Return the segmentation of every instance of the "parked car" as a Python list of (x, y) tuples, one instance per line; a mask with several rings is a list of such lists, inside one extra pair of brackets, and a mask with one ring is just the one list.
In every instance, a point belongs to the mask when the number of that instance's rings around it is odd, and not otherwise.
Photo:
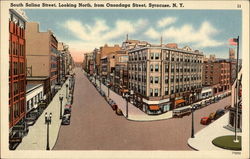
[(210, 104), (211, 104), (210, 100), (206, 100), (205, 104), (206, 106)]
[(32, 117), (26, 117), (25, 120), (27, 126), (33, 126), (35, 124), (36, 120), (36, 118)]
[(118, 107), (116, 103), (111, 103), (113, 104), (110, 104), (113, 110), (117, 110)]
[(200, 108), (201, 106), (201, 104), (193, 104), (192, 107), (193, 108), (196, 110)]
[(208, 117), (202, 117), (200, 123), (200, 124), (205, 125), (207, 125), (211, 123), (211, 119)]
[(103, 97), (105, 96), (105, 92), (101, 90), (100, 93)]
[(229, 110), (231, 107), (231, 105), (228, 105), (224, 107), (225, 110)]
[(67, 108), (65, 108), (64, 111), (64, 115), (69, 114), (71, 114), (71, 109)]
[(215, 114), (217, 113), (213, 112), (209, 114), (209, 118), (212, 120), (214, 120)]
[(68, 104), (65, 105), (65, 109), (69, 109), (71, 112), (72, 106), (72, 105), (68, 103)]
[(215, 114), (214, 120), (215, 118), (215, 120), (219, 118), (223, 115), (225, 114), (225, 110), (222, 109), (218, 109)]
[(123, 114), (121, 109), (117, 108), (116, 110), (116, 114), (119, 115), (123, 115)]
[(71, 118), (70, 114), (66, 114), (64, 115), (63, 115), (61, 124), (64, 125), (69, 125), (70, 123), (70, 116)]

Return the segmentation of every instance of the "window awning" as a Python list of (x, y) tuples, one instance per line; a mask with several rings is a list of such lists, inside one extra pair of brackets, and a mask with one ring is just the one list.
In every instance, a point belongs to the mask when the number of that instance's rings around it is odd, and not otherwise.
[(177, 105), (185, 102), (185, 100), (184, 99), (180, 99), (175, 101), (175, 105)]
[(129, 92), (128, 89), (121, 89), (121, 92), (125, 93)]
[(153, 110), (159, 110), (161, 108), (157, 105), (152, 105), (148, 107), (150, 108), (148, 109)]

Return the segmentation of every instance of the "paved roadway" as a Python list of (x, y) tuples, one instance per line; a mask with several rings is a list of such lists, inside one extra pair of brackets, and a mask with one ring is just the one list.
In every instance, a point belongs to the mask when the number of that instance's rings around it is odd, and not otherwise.
[[(53, 150), (193, 150), (187, 145), (187, 141), (191, 134), (191, 115), (181, 118), (177, 118), (159, 121), (143, 122), (128, 121), (122, 116), (117, 116), (111, 108), (106, 102), (103, 97), (101, 97), (95, 88), (83, 74), (80, 68), (76, 68), (76, 82), (74, 96), (74, 101), (72, 111), (71, 124), (67, 126), (61, 126), (58, 139), (56, 144)], [(223, 108), (230, 103), (230, 97), (227, 97), (219, 102), (208, 106), (195, 112), (194, 116), (195, 122), (195, 132), (205, 127), (199, 123), (201, 117), (206, 116), (211, 112), (215, 111), (219, 108)]]

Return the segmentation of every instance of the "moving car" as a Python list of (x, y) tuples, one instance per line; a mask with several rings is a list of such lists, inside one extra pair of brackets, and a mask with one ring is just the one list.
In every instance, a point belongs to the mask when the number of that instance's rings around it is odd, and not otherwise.
[(173, 117), (182, 117), (186, 115), (190, 115), (191, 113), (191, 107), (190, 106), (187, 106), (179, 108), (173, 110)]
[(211, 123), (211, 119), (208, 117), (202, 117), (200, 123), (200, 124), (205, 125), (207, 125)]

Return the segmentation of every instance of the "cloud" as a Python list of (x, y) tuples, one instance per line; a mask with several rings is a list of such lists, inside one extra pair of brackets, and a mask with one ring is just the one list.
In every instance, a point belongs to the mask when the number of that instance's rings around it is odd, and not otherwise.
[(157, 39), (161, 36), (159, 32), (158, 32), (153, 28), (152, 27), (148, 29), (144, 34), (148, 37), (149, 37), (153, 39)]
[(158, 38), (162, 35), (164, 40), (174, 42), (180, 44), (186, 44), (188, 45), (193, 44), (194, 47), (202, 48), (205, 47), (215, 47), (220, 46), (224, 44), (225, 43), (214, 39), (213, 36), (218, 34), (220, 32), (214, 26), (207, 21), (204, 21), (198, 29), (194, 28), (191, 24), (185, 24), (179, 27), (170, 27), (163, 30), (157, 30), (153, 28), (148, 29), (145, 33), (145, 35), (153, 39), (157, 39)]
[(165, 27), (171, 24), (176, 22), (177, 20), (177, 18), (175, 17), (166, 17), (161, 19), (157, 22), (157, 26), (161, 28)]

